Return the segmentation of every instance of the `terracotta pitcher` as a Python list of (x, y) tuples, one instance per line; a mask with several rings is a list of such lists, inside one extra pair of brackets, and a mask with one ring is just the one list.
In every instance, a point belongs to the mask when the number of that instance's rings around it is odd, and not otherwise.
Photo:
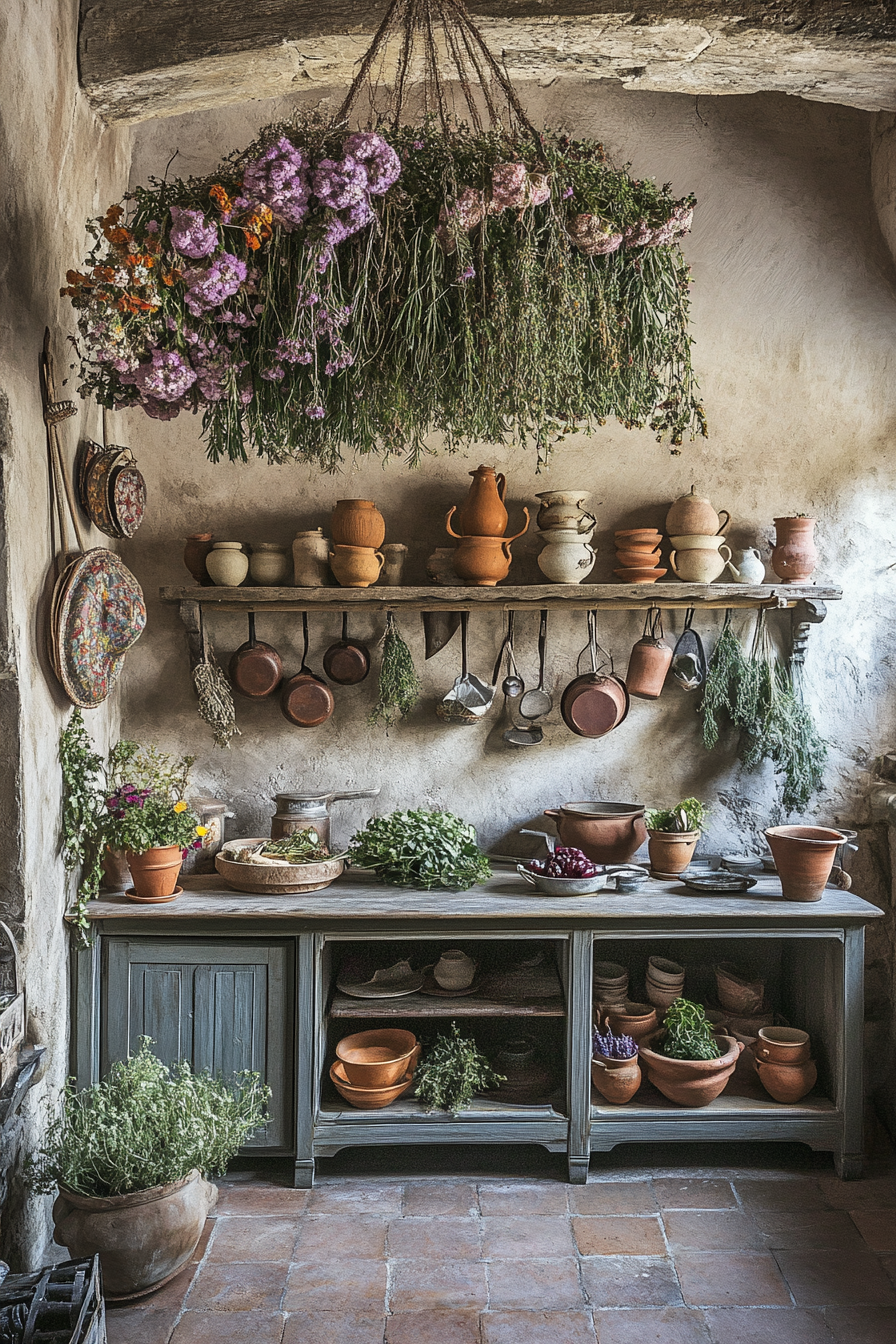
[(806, 583), (811, 579), (818, 561), (813, 535), (815, 520), (808, 517), (775, 518), (776, 543), (771, 556), (772, 567), (776, 575), (785, 583)]
[(507, 528), (508, 516), (504, 503), (506, 488), (505, 476), (487, 465), (480, 465), (476, 470), (469, 473), (473, 479), (467, 498), (457, 511), (458, 535), (485, 537), (503, 537)]
[[(694, 485), (689, 494), (678, 497), (671, 506), (666, 518), (666, 532), (670, 535), (688, 535), (703, 534), (709, 536), (720, 534), (730, 521), (730, 515), (725, 509), (718, 514), (708, 499), (696, 496)], [(723, 514), (725, 522), (720, 521)]]

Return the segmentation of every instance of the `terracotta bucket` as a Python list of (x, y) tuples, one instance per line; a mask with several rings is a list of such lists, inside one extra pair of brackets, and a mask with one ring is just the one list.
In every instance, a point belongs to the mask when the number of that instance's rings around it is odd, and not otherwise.
[(820, 900), (832, 869), (837, 849), (847, 838), (839, 831), (829, 828), (805, 826), (782, 826), (766, 829), (765, 834), (774, 858), (784, 898), (791, 901), (812, 902)]

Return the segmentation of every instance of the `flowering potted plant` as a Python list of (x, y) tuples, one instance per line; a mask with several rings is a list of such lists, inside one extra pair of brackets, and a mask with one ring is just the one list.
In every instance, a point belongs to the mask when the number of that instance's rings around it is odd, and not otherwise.
[(641, 1072), (638, 1061), (638, 1044), (632, 1037), (625, 1035), (614, 1035), (608, 1021), (606, 1031), (602, 1034), (599, 1023), (593, 1034), (592, 1043), (592, 1080), (596, 1089), (606, 1100), (616, 1104), (625, 1104), (637, 1091), (641, 1082)]
[(139, 788), (129, 782), (116, 788), (105, 802), (110, 816), (106, 836), (109, 847), (124, 851), (135, 886), (127, 893), (132, 900), (158, 902), (173, 899), (177, 892), (177, 879), (188, 847), (200, 847), (205, 831), (183, 797), (173, 797), (163, 789)]
[(648, 809), (645, 818), (648, 834), (648, 850), (651, 867), (656, 873), (678, 875), (686, 870), (692, 859), (701, 833), (700, 827), (709, 809), (695, 798), (686, 798), (670, 809)]

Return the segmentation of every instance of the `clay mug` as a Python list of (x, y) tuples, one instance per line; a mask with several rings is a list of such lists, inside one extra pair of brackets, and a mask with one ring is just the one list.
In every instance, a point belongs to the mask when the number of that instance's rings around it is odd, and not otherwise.
[(294, 585), (298, 587), (309, 587), (326, 586), (329, 576), (329, 560), (330, 540), (323, 535), (322, 527), (309, 531), (297, 532), (292, 544)]
[(584, 508), (591, 497), (591, 491), (574, 490), (576, 491), (552, 491), (537, 493), (535, 497), (542, 501), (537, 517), (537, 525), (540, 530), (569, 529), (583, 533), (591, 531), (596, 523), (595, 517)]
[(443, 952), (433, 971), (433, 975), (437, 983), (446, 990), (464, 990), (472, 984), (476, 969), (476, 963), (460, 949), (451, 949)]
[(776, 540), (771, 557), (772, 569), (783, 583), (808, 583), (816, 567), (818, 558), (813, 536), (815, 520), (807, 517), (775, 518)]
[(375, 550), (382, 545), (385, 538), (385, 521), (373, 501), (361, 499), (338, 500), (331, 516), (331, 532), (334, 545), (338, 545)]
[(365, 588), (375, 583), (379, 576), (384, 563), (384, 556), (373, 548), (337, 544), (330, 552), (330, 566), (340, 586), (355, 588)]
[(721, 510), (725, 520), (723, 524), (720, 520), (721, 516), (713, 507), (708, 499), (696, 496), (694, 485), (689, 494), (678, 497), (671, 506), (666, 516), (666, 532), (670, 535), (691, 535), (700, 534), (715, 535), (723, 531), (730, 521), (730, 514), (725, 510)]
[(451, 535), (486, 537), (504, 537), (509, 518), (504, 503), (506, 491), (506, 477), (501, 473), (496, 473), (493, 468), (483, 464), (469, 474), (474, 480), (465, 501), (457, 510), (457, 521), (460, 532)]
[(732, 559), (726, 564), (733, 582), (743, 584), (758, 585), (765, 582), (765, 565), (758, 550), (754, 548), (746, 548), (742, 550), (733, 550)]
[(671, 567), (682, 582), (708, 584), (717, 579), (724, 570), (727, 562), (731, 557), (731, 553), (727, 546), (721, 546), (718, 551), (706, 549), (694, 549), (681, 552), (672, 551), (669, 558)]
[(221, 541), (214, 544), (206, 559), (206, 569), (214, 584), (220, 586), (240, 586), (249, 572), (249, 558), (243, 550), (241, 542)]

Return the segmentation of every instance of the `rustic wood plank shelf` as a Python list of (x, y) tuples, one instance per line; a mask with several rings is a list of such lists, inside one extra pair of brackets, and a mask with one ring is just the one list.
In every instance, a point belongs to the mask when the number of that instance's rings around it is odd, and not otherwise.
[(563, 998), (535, 999), (526, 1002), (497, 1001), (475, 995), (453, 998), (431, 997), (420, 993), (389, 1000), (358, 999), (336, 991), (330, 1006), (330, 1018), (391, 1018), (398, 1019), (411, 1016), (425, 1018), (472, 1017), (485, 1018), (518, 1017), (545, 1017), (562, 1018), (567, 1015)]

